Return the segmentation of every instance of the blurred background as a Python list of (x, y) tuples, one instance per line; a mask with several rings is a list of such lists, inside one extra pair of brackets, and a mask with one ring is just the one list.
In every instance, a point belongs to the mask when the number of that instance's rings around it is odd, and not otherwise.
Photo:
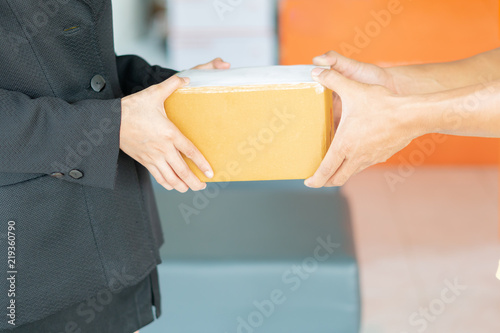
[[(500, 256), (498, 221), (498, 166), (500, 154), (499, 140), (430, 135), (418, 139), (386, 163), (369, 169), (354, 177), (341, 190), (349, 203), (360, 275), (363, 333), (464, 332), (494, 333), (500, 331), (500, 282), (494, 278)], [(116, 54), (138, 54), (151, 63), (179, 70), (186, 69), (218, 57), (232, 63), (233, 67), (309, 64), (314, 57), (331, 49), (358, 60), (388, 66), (458, 60), (500, 46), (500, 10), (498, 0), (418, 0), (113, 0)], [(467, 287), (453, 303), (439, 302), (448, 282), (457, 280)], [(428, 317), (421, 313), (422, 309), (431, 309)]]

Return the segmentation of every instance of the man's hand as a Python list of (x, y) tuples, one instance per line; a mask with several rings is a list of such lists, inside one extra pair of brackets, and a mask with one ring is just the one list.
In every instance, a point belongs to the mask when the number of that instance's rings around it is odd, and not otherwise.
[[(336, 186), (341, 186), (353, 175), (370, 166), (379, 163), (384, 162), (394, 154), (409, 144), (415, 137), (425, 134), (423, 129), (414, 118), (416, 118), (413, 113), (405, 112), (405, 99), (395, 94), (383, 86), (357, 82), (349, 79), (336, 70), (325, 70), (321, 68), (315, 68), (312, 74), (314, 79), (338, 94), (342, 102), (343, 114), (328, 153), (315, 174), (305, 181), (306, 185), (314, 188)], [(353, 77), (359, 78), (364, 75), (365, 79), (375, 79), (376, 77), (353, 65), (349, 70), (347, 65), (339, 65), (344, 59), (337, 62), (332, 66), (341, 67)]]
[(181, 153), (191, 159), (208, 178), (213, 178), (213, 170), (203, 155), (177, 128), (167, 117), (164, 107), (165, 100), (177, 89), (189, 83), (189, 79), (174, 76), (169, 79), (140, 92), (126, 97), (122, 99), (122, 114), (120, 134), (120, 148), (131, 157), (146, 167), (157, 181), (168, 190), (175, 189), (180, 192), (184, 193), (190, 188), (195, 191), (204, 189), (207, 185), (200, 181), (189, 168), (182, 157)]
[(193, 68), (194, 69), (228, 69), (231, 67), (230, 63), (224, 62), (221, 58), (217, 58), (206, 64), (199, 65)]
[[(396, 90), (392, 75), (385, 69), (375, 65), (360, 62), (346, 57), (334, 51), (330, 51), (325, 54), (314, 58), (313, 61), (314, 65), (321, 66), (328, 66), (332, 69), (340, 73), (344, 76), (353, 80), (363, 83), (380, 85), (385, 87), (396, 93)], [(334, 130), (336, 131), (342, 116), (342, 104), (340, 98), (336, 92), (333, 92), (333, 113), (335, 129)]]
[(325, 54), (314, 58), (313, 61), (314, 65), (321, 66), (329, 66), (334, 70), (338, 72), (347, 78), (363, 83), (383, 86), (395, 93), (397, 92), (392, 75), (387, 69), (371, 64), (360, 62), (346, 57), (334, 51), (330, 51)]

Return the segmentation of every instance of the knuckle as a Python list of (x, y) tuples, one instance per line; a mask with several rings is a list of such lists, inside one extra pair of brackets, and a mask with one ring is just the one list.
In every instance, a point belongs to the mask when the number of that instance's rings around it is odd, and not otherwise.
[(339, 147), (339, 154), (342, 155), (340, 156), (345, 158), (351, 155), (353, 148), (351, 144), (344, 144)]
[(169, 80), (172, 83), (176, 85), (181, 84), (183, 80), (177, 75), (172, 76)]
[(332, 174), (333, 174), (334, 170), (332, 165), (329, 162), (328, 164), (322, 165), (319, 170), (321, 175), (324, 176), (328, 176)]
[(330, 66), (334, 66), (338, 65), (338, 58), (339, 54), (337, 52), (333, 51), (330, 51), (326, 53), (326, 56), (329, 62)]
[(139, 161), (141, 161), (151, 167), (151, 166), (156, 167), (157, 165), (158, 158), (157, 158), (148, 152), (146, 152), (139, 155)]
[(172, 175), (171, 175), (167, 177), (166, 178), (166, 182), (171, 186), (175, 188), (176, 188), (181, 184), (180, 180)]
[(172, 129), (168, 129), (166, 130), (165, 130), (163, 134), (165, 139), (168, 141), (173, 141), (175, 138), (175, 131)]
[(326, 53), (326, 55), (331, 57), (336, 55), (338, 53), (334, 52), (336, 51), (330, 50)]
[(192, 147), (190, 147), (185, 150), (184, 154), (187, 158), (192, 159), (196, 156), (196, 149), (195, 149)]
[(334, 178), (334, 182), (335, 186), (341, 186), (345, 185), (349, 178), (349, 175), (345, 173), (343, 173)]
[(185, 179), (189, 177), (190, 173), (190, 170), (186, 167), (184, 167), (180, 169), (177, 174), (178, 174), (178, 175), (181, 179)]

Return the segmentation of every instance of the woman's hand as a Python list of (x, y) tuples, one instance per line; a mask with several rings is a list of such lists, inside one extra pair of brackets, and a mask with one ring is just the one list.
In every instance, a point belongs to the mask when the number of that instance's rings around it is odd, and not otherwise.
[(396, 94), (382, 85), (374, 85), (374, 81), (379, 80), (376, 68), (366, 67), (361, 63), (355, 64), (343, 58), (333, 62), (333, 68), (339, 68), (353, 78), (362, 79), (373, 84), (357, 82), (348, 78), (337, 70), (325, 70), (321, 68), (314, 69), (312, 74), (314, 79), (338, 94), (342, 103), (343, 111), (341, 119), (327, 155), (314, 175), (305, 181), (306, 186), (317, 188), (325, 186), (341, 186), (353, 175), (372, 165), (383, 162), (402, 149), (418, 136), (425, 134), (425, 129), (417, 118), (419, 114), (405, 111), (405, 98)]
[[(206, 184), (200, 181), (189, 168), (182, 157), (181, 153), (192, 160), (208, 178), (212, 178), (214, 174), (212, 169), (208, 162), (198, 149), (187, 139), (167, 117), (164, 107), (164, 102), (173, 92), (189, 83), (189, 79), (174, 76), (169, 79), (140, 92), (126, 97), (122, 99), (122, 115), (120, 135), (120, 148), (131, 157), (147, 168), (159, 184), (170, 190), (174, 189), (182, 193), (186, 192), (189, 188), (195, 191), (206, 189)], [(231, 65), (220, 58), (216, 58), (210, 62), (195, 67), (192, 69), (229, 69)]]
[(205, 64), (199, 65), (195, 67), (192, 68), (194, 69), (229, 69), (231, 66), (231, 64), (223, 61), (221, 58), (217, 58)]
[(180, 192), (184, 193), (190, 188), (195, 191), (204, 189), (207, 185), (200, 181), (189, 168), (182, 157), (181, 153), (191, 159), (208, 178), (213, 178), (213, 170), (203, 155), (177, 128), (167, 117), (164, 107), (164, 102), (173, 92), (189, 83), (189, 79), (174, 76), (169, 79), (140, 92), (126, 97), (122, 99), (122, 114), (120, 134), (120, 148), (131, 157), (146, 167), (157, 181), (168, 190), (175, 189)]

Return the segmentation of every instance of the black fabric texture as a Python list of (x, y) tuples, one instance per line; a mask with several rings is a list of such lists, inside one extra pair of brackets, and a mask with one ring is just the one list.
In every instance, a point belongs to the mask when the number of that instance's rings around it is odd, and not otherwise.
[(152, 322), (155, 317), (153, 306), (156, 310), (156, 318), (160, 317), (160, 304), (154, 299), (154, 295), (159, 290), (157, 270), (154, 270), (149, 276), (137, 284), (126, 288), (117, 293), (110, 290), (102, 290), (85, 300), (72, 305), (54, 314), (35, 322), (23, 325), (14, 329), (0, 330), (0, 333), (64, 333), (68, 332), (89, 333), (133, 333)]
[[(56, 314), (106, 288), (118, 291), (126, 287), (116, 281), (126, 276), (128, 288), (142, 281), (161, 263), (158, 249), (164, 242), (149, 174), (145, 168), (120, 150), (119, 139), (121, 116), (121, 98), (167, 79), (175, 71), (152, 66), (137, 56), (117, 57), (114, 51), (111, 0), (2, 0), (0, 4), (0, 255), (7, 264), (7, 223), (14, 220), (16, 229), (16, 326), (32, 323)], [(7, 272), (2, 268), (0, 276), (0, 307), (7, 307)], [(91, 81), (96, 75), (102, 76), (107, 83), (99, 93), (92, 88)], [(0, 330), (12, 328), (3, 313)], [(84, 175), (77, 180), (70, 175)]]

